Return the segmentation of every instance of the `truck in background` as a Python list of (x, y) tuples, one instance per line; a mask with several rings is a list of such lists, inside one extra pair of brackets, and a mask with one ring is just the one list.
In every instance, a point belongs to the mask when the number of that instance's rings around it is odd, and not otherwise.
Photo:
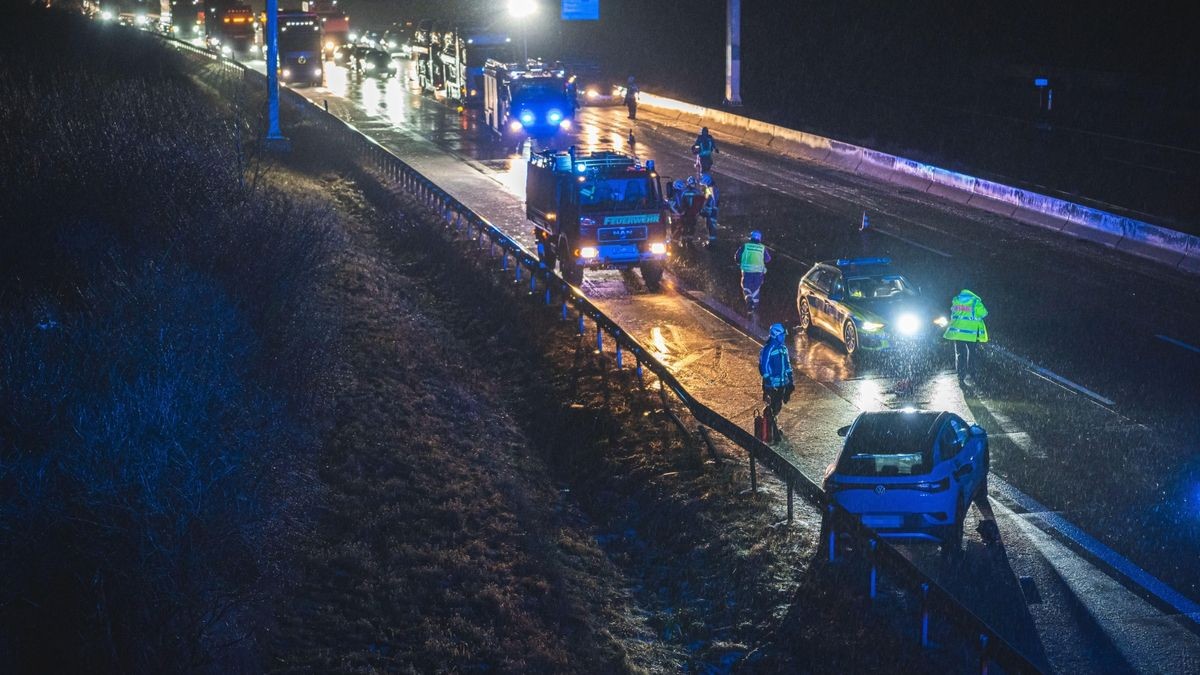
[(280, 80), (286, 84), (304, 84), (318, 86), (324, 83), (322, 55), (322, 38), (320, 21), (316, 14), (305, 12), (281, 12), (277, 15)]
[(643, 164), (630, 155), (609, 151), (578, 155), (573, 147), (565, 152), (549, 150), (531, 154), (527, 167), (526, 215), (533, 223), (539, 258), (549, 270), (557, 264), (564, 280), (577, 287), (582, 283), (585, 268), (622, 268), (639, 267), (647, 289), (659, 291), (668, 252), (669, 223), (660, 179), (651, 160)]
[(484, 68), (489, 60), (507, 62), (513, 60), (512, 40), (508, 35), (470, 28), (457, 28), (442, 35), (440, 59), (444, 76), (446, 98), (468, 109), (482, 108)]
[(251, 53), (255, 45), (255, 15), (249, 6), (235, 0), (205, 0), (203, 22), (205, 33), (205, 44), (208, 49), (228, 57), (243, 57)]
[(323, 37), (322, 42), (322, 50), (323, 60), (333, 60), (335, 52), (344, 48), (350, 43), (349, 36), (350, 32), (349, 17), (337, 7), (338, 0), (307, 0), (300, 5), (303, 10), (317, 15), (320, 20)]

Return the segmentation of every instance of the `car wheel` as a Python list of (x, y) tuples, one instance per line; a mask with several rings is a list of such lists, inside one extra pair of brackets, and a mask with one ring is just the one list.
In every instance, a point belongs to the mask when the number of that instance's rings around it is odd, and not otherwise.
[(965, 510), (960, 506), (957, 511), (954, 523), (945, 527), (943, 534), (940, 552), (947, 557), (961, 552), (962, 545), (965, 515)]
[(799, 319), (799, 324), (798, 328), (800, 332), (808, 333), (812, 326), (812, 319), (807, 301), (802, 297), (800, 300), (798, 309)]
[(859, 341), (856, 328), (853, 321), (847, 320), (843, 327), (843, 343), (847, 354), (851, 356), (855, 355), (858, 351), (859, 347)]

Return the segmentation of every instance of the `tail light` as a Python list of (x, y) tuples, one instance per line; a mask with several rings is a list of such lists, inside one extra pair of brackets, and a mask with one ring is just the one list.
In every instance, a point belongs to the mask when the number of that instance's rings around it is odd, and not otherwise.
[(925, 481), (914, 484), (915, 489), (920, 491), (933, 493), (948, 490), (950, 483), (949, 477), (936, 481)]

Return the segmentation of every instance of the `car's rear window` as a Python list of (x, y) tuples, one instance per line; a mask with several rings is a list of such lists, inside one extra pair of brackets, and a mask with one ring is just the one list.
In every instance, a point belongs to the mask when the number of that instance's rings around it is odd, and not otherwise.
[(937, 413), (887, 411), (863, 415), (848, 438), (837, 467), (839, 474), (862, 476), (914, 475), (927, 473), (932, 467), (932, 450), (928, 441), (930, 431), (937, 418)]

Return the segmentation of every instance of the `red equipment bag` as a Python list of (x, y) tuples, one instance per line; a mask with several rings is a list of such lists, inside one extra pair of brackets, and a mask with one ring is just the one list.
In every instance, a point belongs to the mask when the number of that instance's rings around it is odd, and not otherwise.
[(771, 411), (769, 406), (763, 408), (762, 414), (756, 412), (754, 420), (754, 428), (756, 438), (764, 443), (770, 444), (774, 441), (773, 434), (774, 426)]

